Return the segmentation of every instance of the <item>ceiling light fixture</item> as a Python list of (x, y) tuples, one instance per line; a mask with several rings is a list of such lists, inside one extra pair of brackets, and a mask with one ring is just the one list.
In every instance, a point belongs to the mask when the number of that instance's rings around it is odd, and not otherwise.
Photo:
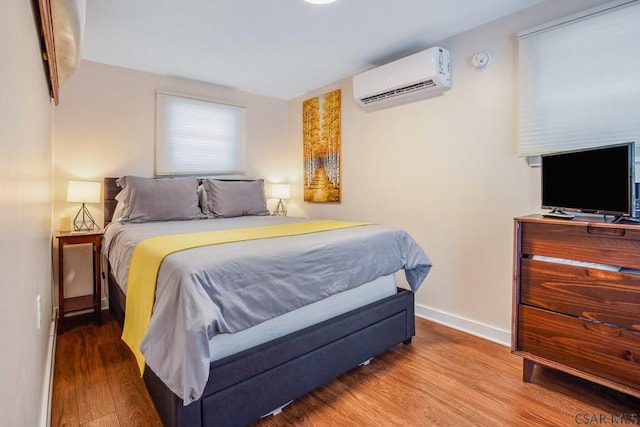
[(337, 0), (305, 0), (306, 2), (314, 4), (327, 4), (335, 2)]

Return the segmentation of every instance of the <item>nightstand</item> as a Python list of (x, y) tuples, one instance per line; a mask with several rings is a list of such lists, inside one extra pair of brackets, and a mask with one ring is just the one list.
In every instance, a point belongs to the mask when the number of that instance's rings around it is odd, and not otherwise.
[[(97, 230), (80, 234), (68, 232), (57, 232), (56, 237), (58, 241), (58, 288), (59, 294), (58, 333), (63, 333), (65, 329), (65, 314), (91, 309), (94, 311), (95, 317), (97, 324), (101, 324), (101, 246), (103, 234), (102, 230)], [(64, 298), (64, 247), (76, 244), (92, 244), (93, 260), (93, 293), (89, 295), (69, 298)]]

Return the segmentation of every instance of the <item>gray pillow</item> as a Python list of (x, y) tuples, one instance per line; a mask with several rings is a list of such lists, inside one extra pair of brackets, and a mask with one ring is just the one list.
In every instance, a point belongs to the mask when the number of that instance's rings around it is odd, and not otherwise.
[(202, 219), (206, 217), (200, 209), (197, 191), (199, 181), (196, 177), (176, 178), (148, 178), (133, 176), (125, 176), (118, 179), (117, 183), (122, 189), (124, 197), (124, 209), (122, 221), (135, 222), (182, 220)]
[(270, 214), (267, 208), (266, 199), (264, 189), (264, 183), (262, 179), (250, 181), (226, 181), (210, 179), (205, 179), (202, 183), (205, 194), (205, 199), (203, 211), (210, 216), (217, 217), (234, 217), (255, 215), (258, 216), (264, 216)]

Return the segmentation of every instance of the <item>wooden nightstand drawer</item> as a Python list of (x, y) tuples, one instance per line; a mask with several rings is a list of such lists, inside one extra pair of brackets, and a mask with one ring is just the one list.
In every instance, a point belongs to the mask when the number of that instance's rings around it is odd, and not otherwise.
[(517, 339), (517, 349), (608, 379), (632, 387), (640, 387), (640, 333), (558, 314), (543, 310), (520, 305), (519, 312), (519, 329)]
[(605, 264), (622, 267), (640, 269), (640, 227), (633, 229), (607, 224), (588, 224), (584, 226), (562, 225), (554, 223), (523, 223), (521, 249), (522, 254), (538, 255)]
[(520, 303), (574, 316), (581, 317), (640, 331), (640, 313), (637, 308), (640, 301), (640, 275), (630, 274), (529, 259), (522, 259), (520, 274)]

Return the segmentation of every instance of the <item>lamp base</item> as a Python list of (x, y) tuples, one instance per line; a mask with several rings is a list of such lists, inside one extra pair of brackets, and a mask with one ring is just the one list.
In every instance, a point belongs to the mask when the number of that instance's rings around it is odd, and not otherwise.
[(282, 200), (283, 199), (279, 199), (277, 206), (273, 213), (274, 216), (287, 216), (287, 210)]
[(78, 232), (87, 231), (91, 231), (99, 228), (96, 223), (92, 216), (86, 207), (84, 202), (81, 208), (76, 215), (73, 222), (74, 231)]

